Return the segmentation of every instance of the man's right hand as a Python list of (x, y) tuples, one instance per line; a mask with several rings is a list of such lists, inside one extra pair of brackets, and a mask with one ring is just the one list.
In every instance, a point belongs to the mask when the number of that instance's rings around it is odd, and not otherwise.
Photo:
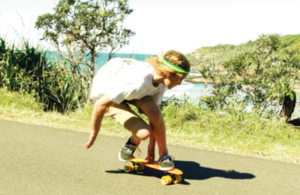
[(89, 140), (85, 145), (87, 149), (91, 147), (94, 143), (95, 139), (96, 140), (98, 132), (96, 132), (92, 130), (90, 132)]

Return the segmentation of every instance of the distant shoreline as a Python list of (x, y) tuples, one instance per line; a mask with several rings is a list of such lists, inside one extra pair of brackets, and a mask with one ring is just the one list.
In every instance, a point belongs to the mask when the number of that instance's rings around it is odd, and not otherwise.
[(189, 78), (185, 79), (186, 82), (195, 83), (201, 83), (205, 84), (205, 83), (209, 84), (213, 84), (213, 81), (209, 79), (201, 78)]
[[(185, 82), (193, 83), (208, 84), (214, 84), (214, 82), (210, 79), (206, 79), (202, 77), (198, 78), (200, 77), (196, 77), (194, 78), (189, 78), (185, 79)], [(300, 93), (300, 82), (296, 82), (295, 84), (292, 84), (292, 88), (296, 91), (299, 91)]]

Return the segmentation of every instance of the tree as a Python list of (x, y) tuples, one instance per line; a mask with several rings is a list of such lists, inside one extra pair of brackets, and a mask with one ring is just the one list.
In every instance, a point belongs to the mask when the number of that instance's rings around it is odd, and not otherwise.
[(57, 50), (63, 60), (67, 60), (71, 70), (74, 76), (83, 71), (81, 70), (87, 70), (87, 74), (89, 74), (89, 86), (92, 87), (92, 80), (95, 74), (95, 60), (101, 51), (109, 52), (110, 54), (117, 51), (125, 45), (129, 43), (129, 38), (135, 34), (135, 33), (128, 29), (124, 28), (121, 24), (128, 15), (132, 13), (133, 10), (128, 7), (128, 0), (60, 0), (54, 9), (55, 13), (53, 14), (48, 13), (38, 17), (36, 24), (36, 28), (45, 30), (42, 39), (50, 42)]
[[(242, 101), (246, 104), (253, 104), (254, 108), (264, 112), (265, 111), (270, 110), (275, 113), (279, 113), (281, 100), (284, 95), (288, 95), (293, 101), (293, 90), (290, 83), (299, 78), (298, 72), (300, 68), (299, 54), (289, 48), (285, 48), (282, 50), (277, 49), (281, 46), (280, 35), (276, 34), (271, 34), (269, 35), (261, 35), (252, 48), (246, 51), (240, 51), (227, 61), (223, 63), (225, 71), (221, 72), (215, 69), (215, 63), (202, 67), (198, 70), (203, 74), (205, 78), (211, 78), (215, 84), (212, 90), (214, 96), (201, 98), (201, 99), (209, 105), (213, 105), (213, 109), (217, 107), (221, 108), (229, 104), (232, 97), (236, 97), (238, 93), (246, 95)], [(277, 102), (277, 110), (272, 108), (273, 102)]]

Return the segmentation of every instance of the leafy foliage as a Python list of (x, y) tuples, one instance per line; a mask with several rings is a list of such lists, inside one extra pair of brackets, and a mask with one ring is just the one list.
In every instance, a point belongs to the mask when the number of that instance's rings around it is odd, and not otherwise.
[(34, 97), (35, 97), (38, 102), (41, 102), (45, 111), (54, 110), (64, 113), (76, 109), (87, 101), (88, 84), (84, 81), (87, 79), (81, 79), (75, 75), (73, 75), (71, 71), (66, 68), (67, 67), (65, 63), (56, 61), (51, 61), (46, 58), (46, 52), (41, 51), (39, 48), (31, 47), (28, 42), (29, 41), (24, 40), (22, 45), (19, 49), (14, 46), (7, 46), (4, 40), (0, 38), (0, 87), (5, 88), (11, 91), (16, 91), (22, 93), (29, 94)]
[(280, 107), (281, 98), (284, 93), (293, 96), (291, 85), (291, 81), (299, 79), (298, 71), (300, 70), (300, 63), (297, 51), (290, 48), (286, 48), (282, 50), (279, 49), (281, 43), (279, 34), (273, 34), (269, 35), (261, 35), (259, 39), (255, 41), (254, 45), (250, 48), (246, 50), (238, 52), (227, 61), (223, 63), (224, 71), (219, 71), (214, 62), (209, 65), (201, 67), (199, 70), (205, 78), (211, 78), (215, 84), (212, 91), (213, 96), (201, 98), (207, 105), (213, 109), (218, 108), (222, 108), (229, 105), (233, 97), (239, 94), (244, 94), (244, 98), (242, 101), (247, 104), (253, 104), (255, 108), (264, 112), (268, 109), (278, 113), (278, 111), (272, 109), (273, 100), (277, 102), (277, 107)]
[[(223, 44), (223, 45), (220, 44), (216, 46), (208, 47), (204, 47), (200, 48), (193, 52), (189, 54), (187, 54), (187, 58), (191, 61), (192, 67), (196, 69), (199, 65), (202, 66), (211, 63), (212, 60), (214, 60), (220, 70), (223, 70), (223, 63), (228, 60), (239, 51), (245, 51), (249, 50), (255, 45), (258, 40), (251, 41), (251, 40), (246, 43), (238, 45)], [(278, 49), (278, 50), (282, 50), (285, 48), (289, 47), (291, 50), (300, 52), (299, 51), (300, 47), (300, 34), (296, 35), (287, 35), (279, 37), (280, 45)]]
[(57, 50), (61, 56), (63, 60), (67, 60), (73, 73), (81, 73), (80, 69), (85, 66), (84, 70), (89, 76), (89, 85), (92, 86), (92, 82), (95, 72), (95, 59), (101, 51), (109, 51), (110, 54), (117, 51), (125, 45), (129, 43), (129, 38), (135, 34), (132, 31), (123, 27), (121, 24), (124, 20), (133, 10), (128, 7), (128, 0), (60, 0), (54, 9), (55, 13), (53, 14), (48, 13), (38, 17), (35, 28), (44, 30), (43, 39), (50, 42)]

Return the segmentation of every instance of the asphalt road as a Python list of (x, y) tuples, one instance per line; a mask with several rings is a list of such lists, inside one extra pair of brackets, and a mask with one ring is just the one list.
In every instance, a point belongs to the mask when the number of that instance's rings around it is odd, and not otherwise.
[[(100, 135), (93, 147), (87, 150), (84, 146), (88, 139), (88, 133), (77, 132), (9, 121), (0, 120), (0, 195), (7, 195), (45, 195), (75, 195), (118, 194), (126, 195), (131, 194), (146, 195), (153, 194), (157, 195), (164, 194), (183, 194), (187, 195), (200, 194), (273, 194), (281, 194), (300, 194), (300, 165), (240, 156), (170, 145), (169, 152), (176, 157), (175, 165), (184, 172), (183, 183), (164, 186), (160, 183), (160, 178), (164, 173), (145, 168), (144, 174), (129, 174), (123, 172), (124, 163), (118, 161), (117, 155), (121, 147), (126, 141), (126, 139)], [(146, 143), (142, 143), (141, 148), (143, 152), (142, 157), (146, 157)]]

